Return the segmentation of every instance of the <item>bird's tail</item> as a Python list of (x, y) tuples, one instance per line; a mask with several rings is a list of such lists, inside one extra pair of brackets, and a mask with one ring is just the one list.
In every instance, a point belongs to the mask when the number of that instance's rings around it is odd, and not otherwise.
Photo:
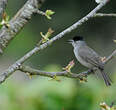
[(105, 71), (100, 69), (102, 76), (106, 85), (106, 86), (110, 86), (112, 82), (112, 81), (108, 75), (104, 72)]

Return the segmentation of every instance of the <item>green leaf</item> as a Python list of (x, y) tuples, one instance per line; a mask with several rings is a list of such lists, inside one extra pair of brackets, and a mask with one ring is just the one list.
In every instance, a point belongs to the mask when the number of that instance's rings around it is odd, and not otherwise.
[(51, 14), (52, 16), (55, 12), (51, 10), (46, 10), (45, 15), (48, 19), (51, 19)]
[(50, 36), (51, 36), (54, 31), (50, 28), (49, 28), (47, 33), (44, 35), (41, 31), (40, 34), (42, 37), (42, 43), (44, 43), (48, 41)]

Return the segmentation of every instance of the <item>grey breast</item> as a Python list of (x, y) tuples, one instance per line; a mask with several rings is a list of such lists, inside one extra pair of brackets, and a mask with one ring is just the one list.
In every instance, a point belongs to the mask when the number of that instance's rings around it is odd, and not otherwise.
[(90, 48), (86, 45), (78, 47), (77, 46), (74, 50), (75, 55), (79, 62), (83, 65), (89, 68), (98, 67), (103, 68), (104, 65), (103, 64), (101, 60), (101, 58), (94, 50)]

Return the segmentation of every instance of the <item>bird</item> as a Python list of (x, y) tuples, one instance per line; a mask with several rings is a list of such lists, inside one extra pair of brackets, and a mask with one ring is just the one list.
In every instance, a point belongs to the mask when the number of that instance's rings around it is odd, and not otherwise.
[(73, 49), (76, 59), (84, 66), (92, 70), (95, 68), (100, 71), (102, 77), (106, 85), (106, 86), (110, 86), (112, 82), (109, 76), (104, 71), (104, 64), (100, 56), (101, 55), (99, 55), (91, 48), (87, 45), (83, 37), (81, 36), (77, 36), (73, 37), (73, 39), (67, 41), (70, 43), (71, 43), (74, 49)]

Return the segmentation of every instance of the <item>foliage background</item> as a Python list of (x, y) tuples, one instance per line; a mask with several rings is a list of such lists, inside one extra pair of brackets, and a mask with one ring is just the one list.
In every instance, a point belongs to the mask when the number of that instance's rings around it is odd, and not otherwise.
[[(16, 72), (0, 86), (0, 110), (86, 110), (99, 110), (99, 103), (103, 101), (107, 102), (110, 105), (112, 101), (116, 100), (115, 96), (116, 88), (116, 74), (115, 76), (116, 71), (115, 67), (116, 63), (116, 59), (114, 59), (108, 63), (105, 68), (106, 72), (112, 74), (111, 76), (114, 84), (110, 87), (106, 87), (101, 79), (95, 77), (95, 76), (90, 75), (87, 83), (80, 83), (77, 79), (61, 78), (61, 82), (51, 81), (50, 78), (46, 78), (38, 76), (35, 76), (31, 79), (28, 78), (26, 74), (20, 72)], [(47, 0), (42, 6), (41, 10), (45, 11), (46, 9), (50, 9), (56, 12), (54, 16), (53, 14), (52, 20), (47, 20), (44, 16), (38, 15), (34, 15), (28, 24), (24, 28), (10, 44), (8, 48), (7, 48), (2, 56), (0, 56), (0, 70), (1, 72), (18, 59), (34, 47), (40, 38), (40, 32), (47, 32), (49, 27), (54, 28), (55, 32), (53, 36), (57, 34), (65, 29), (80, 19), (92, 10), (97, 4), (92, 0)], [(102, 18), (94, 18), (82, 25), (79, 29), (75, 30), (39, 53), (31, 57), (25, 64), (29, 65), (35, 68), (48, 71), (61, 71), (62, 67), (65, 67), (70, 60), (74, 59), (76, 64), (74, 68), (73, 67), (73, 72), (78, 73), (87, 69), (81, 65), (77, 62), (74, 55), (73, 56), (72, 46), (66, 43), (66, 41), (76, 35), (82, 35), (90, 46), (98, 52), (102, 56), (107, 56), (116, 48), (116, 44), (113, 43), (113, 39), (116, 39), (116, 33), (115, 29), (116, 25), (116, 18), (106, 17)], [(12, 18), (16, 12), (20, 9), (27, 0), (8, 0), (8, 6), (6, 10), (9, 16)], [(115, 6), (116, 2), (115, 0), (111, 0), (100, 12), (111, 13), (116, 12)]]

